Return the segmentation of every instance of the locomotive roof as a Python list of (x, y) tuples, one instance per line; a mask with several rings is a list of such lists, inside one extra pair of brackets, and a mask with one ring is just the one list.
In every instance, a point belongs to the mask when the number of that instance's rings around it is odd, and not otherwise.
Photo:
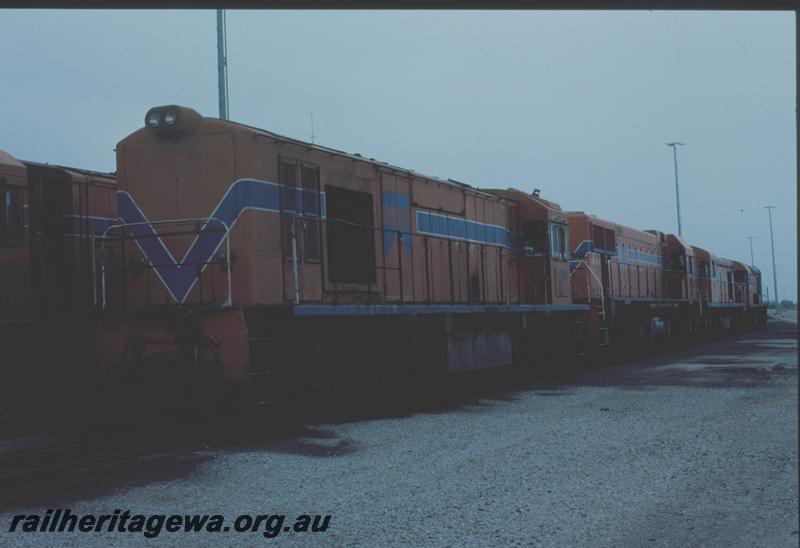
[(24, 176), (26, 172), (25, 165), (11, 155), (0, 149), (0, 172), (10, 175), (20, 175)]
[(732, 261), (735, 270), (744, 270), (750, 274), (760, 274), (760, 270), (756, 267), (739, 261), (733, 260)]
[(563, 211), (561, 207), (558, 203), (545, 199), (540, 196), (530, 194), (529, 198), (535, 201), (538, 201), (549, 208), (558, 211)]
[(547, 200), (541, 197), (515, 188), (510, 187), (506, 189), (498, 189), (484, 188), (479, 190), (493, 194), (502, 193), (510, 193), (502, 196), (509, 200), (518, 202), (522, 198), (535, 202), (536, 202), (545, 207), (558, 212), (564, 213), (561, 207), (558, 203)]
[(442, 179), (438, 177), (428, 175), (406, 168), (368, 158), (356, 153), (350, 153), (333, 148), (303, 141), (295, 138), (286, 136), (264, 129), (238, 122), (216, 118), (206, 117), (206, 119), (215, 120), (225, 123), (244, 127), (256, 132), (264, 134), (276, 139), (292, 143), (308, 148), (332, 154), (344, 156), (357, 161), (361, 161), (367, 163), (397, 171), (403, 172), (413, 176), (429, 179), (441, 183), (461, 187), (482, 195), (496, 199), (504, 200), (504, 198), (498, 196), (484, 191), (472, 185), (451, 179)]
[(680, 236), (675, 234), (674, 234), (669, 233), (668, 236), (673, 238), (679, 242), (684, 248), (689, 249), (692, 247), (687, 241)]
[(114, 183), (116, 180), (116, 174), (113, 172), (103, 172), (61, 165), (37, 162), (29, 161), (23, 161), (25, 165), (36, 167), (48, 168), (62, 170), (66, 172), (73, 177), (82, 175), (96, 179), (111, 179)]
[(693, 246), (680, 236), (675, 234), (669, 233), (671, 234), (667, 234), (667, 238), (672, 238), (678, 242), (682, 246), (685, 251), (690, 252), (693, 256), (695, 252), (695, 246)]
[(653, 238), (658, 238), (655, 234), (613, 221), (601, 218), (595, 215), (587, 213), (583, 211), (570, 211), (566, 212), (568, 216), (573, 215), (586, 217), (590, 221), (598, 221), (607, 225), (612, 225), (615, 230), (622, 230), (627, 232), (629, 236), (634, 234), (638, 236), (643, 237), (648, 241)]
[[(711, 252), (706, 249), (696, 245), (690, 246), (696, 251), (698, 251), (704, 254), (708, 254), (709, 258), (713, 261), (724, 266), (730, 266), (738, 261), (718, 256)], [(743, 263), (739, 263), (746, 267), (748, 266)]]

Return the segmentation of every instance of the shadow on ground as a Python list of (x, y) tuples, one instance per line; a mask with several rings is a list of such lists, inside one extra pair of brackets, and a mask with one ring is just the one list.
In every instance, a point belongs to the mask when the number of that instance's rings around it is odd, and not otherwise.
[(351, 407), (336, 410), (316, 420), (300, 419), (276, 410), (192, 425), (172, 424), (172, 428), (189, 428), (191, 442), (172, 449), (108, 463), (88, 466), (58, 475), (57, 479), (37, 478), (8, 491), (1, 484), (0, 511), (45, 505), (49, 507), (67, 506), (72, 502), (106, 496), (131, 488), (189, 477), (199, 473), (199, 468), (218, 453), (265, 452), (295, 455), (312, 458), (338, 458), (360, 450), (356, 442), (337, 435), (331, 424), (454, 412), (472, 413), (507, 404), (523, 397), (568, 398), (584, 387), (614, 387), (624, 390), (650, 390), (665, 386), (680, 386), (715, 389), (768, 386), (773, 380), (797, 375), (797, 324), (773, 320), (767, 327), (713, 340), (687, 344), (682, 348), (660, 351), (646, 355), (613, 355), (592, 357), (592, 363), (553, 364), (546, 376), (514, 369), (483, 372), (448, 381), (446, 385), (421, 387), (413, 394), (403, 394), (388, 398), (379, 396)]

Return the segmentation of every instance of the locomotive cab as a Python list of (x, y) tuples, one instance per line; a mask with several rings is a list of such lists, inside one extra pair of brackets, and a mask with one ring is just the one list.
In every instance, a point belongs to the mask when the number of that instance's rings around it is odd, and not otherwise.
[(693, 276), (696, 288), (697, 297), (703, 306), (706, 306), (712, 299), (711, 285), (712, 275), (712, 261), (710, 253), (705, 249), (695, 246), (690, 246), (694, 257), (695, 267)]
[(743, 263), (736, 261), (732, 261), (733, 267), (733, 280), (734, 302), (743, 303), (749, 305), (753, 304), (753, 293), (752, 289), (754, 285), (754, 281), (751, 269), (751, 267)]
[(695, 271), (697, 267), (692, 246), (687, 243), (679, 236), (669, 233), (666, 237), (666, 254), (668, 260), (665, 293), (667, 299), (697, 301), (697, 289)]
[(538, 196), (538, 190), (531, 194), (514, 189), (486, 191), (517, 202), (516, 219), (510, 221), (510, 228), (517, 236), (516, 252), (512, 258), (516, 263), (519, 274), (518, 290), (520, 293), (518, 302), (526, 304), (571, 304), (568, 245), (569, 237), (565, 213), (558, 204), (544, 199)]

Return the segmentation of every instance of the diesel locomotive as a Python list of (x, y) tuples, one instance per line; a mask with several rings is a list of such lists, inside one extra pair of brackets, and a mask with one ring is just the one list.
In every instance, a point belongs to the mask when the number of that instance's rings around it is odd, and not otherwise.
[[(32, 386), (59, 386), (66, 392), (66, 384), (93, 374), (94, 344), (92, 323), (99, 295), (93, 288), (94, 270), (100, 266), (93, 242), (116, 219), (117, 191), (115, 175), (82, 169), (19, 160), (0, 150), (0, 345), (3, 349), (3, 358), (0, 362), (1, 411), (14, 406), (17, 399), (46, 398), (52, 395), (41, 389), (32, 390)], [(68, 364), (80, 364), (77, 369)]]
[(333, 391), (347, 379), (433, 372), (451, 373), (531, 362), (545, 349), (568, 353), (606, 345), (686, 335), (706, 329), (753, 325), (766, 321), (758, 269), (715, 256), (669, 233), (637, 230), (581, 212), (565, 210), (540, 196), (514, 189), (477, 188), (230, 121), (204, 117), (190, 108), (169, 105), (148, 110), (143, 127), (117, 143), (116, 217), (92, 243), (98, 261), (90, 285), (101, 313), (96, 325), (97, 363), (102, 372), (145, 371), (202, 379), (205, 384), (237, 386), (265, 399), (301, 386)]

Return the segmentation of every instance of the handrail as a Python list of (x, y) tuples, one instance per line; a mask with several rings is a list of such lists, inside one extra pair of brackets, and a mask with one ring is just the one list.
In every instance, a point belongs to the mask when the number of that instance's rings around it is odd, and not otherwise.
[[(538, 272), (539, 257), (549, 257), (549, 252), (537, 253), (535, 257), (528, 257), (518, 239), (509, 234), (506, 240), (493, 232), (481, 233), (422, 233), (394, 226), (377, 226), (295, 212), (283, 211), (282, 215), (291, 216), (291, 223), (284, 224), (282, 245), (289, 244), (281, 254), (286, 275), (281, 277), (283, 301), (297, 305), (306, 299), (319, 301), (317, 294), (333, 296), (334, 302), (338, 302), (341, 284), (346, 284), (344, 291), (368, 292), (368, 302), (373, 303), (373, 295), (377, 295), (379, 302), (449, 302), (453, 303), (518, 302), (549, 302), (551, 278), (543, 261), (544, 272)], [(341, 282), (328, 279), (323, 229), (332, 225), (349, 225), (369, 233), (364, 239), (365, 245), (374, 246), (371, 257), (363, 261), (363, 267), (375, 274), (366, 281)], [(200, 223), (195, 231), (173, 231), (172, 235), (195, 234), (199, 237), (208, 233), (214, 223), (220, 224), (226, 243), (225, 271), (227, 278), (227, 296), (222, 306), (232, 306), (232, 295), (230, 226), (218, 217), (206, 217), (123, 223), (108, 226), (100, 237), (93, 238), (93, 250), (98, 241), (101, 246), (100, 277), (103, 309), (108, 308), (107, 289), (109, 267), (105, 246), (115, 240), (135, 239), (131, 231), (136, 226), (156, 226)], [(571, 260), (577, 267), (568, 274), (571, 280), (582, 264), (590, 271), (588, 298), (594, 299), (593, 282), (599, 283), (601, 298), (601, 313), (607, 322), (606, 297), (611, 299), (612, 309), (608, 311), (613, 315), (613, 299), (626, 293), (614, 289), (615, 282), (622, 290), (622, 267), (629, 265), (644, 271), (648, 280), (646, 291), (660, 291), (659, 277), (654, 277), (651, 272), (671, 273), (694, 276), (682, 270), (656, 265), (620, 262), (617, 256), (603, 257), (599, 265), (609, 267), (606, 285), (585, 258)], [(319, 264), (321, 291), (305, 292), (305, 282), (312, 279), (301, 276), (307, 264)], [(307, 222), (319, 223), (315, 239), (307, 239), (312, 227)], [(516, 284), (507, 284), (511, 279), (507, 273), (514, 269), (517, 273)], [(153, 232), (141, 237), (162, 238), (171, 234), (157, 234)], [(159, 268), (150, 257), (145, 257), (149, 268)], [(308, 257), (309, 245), (317, 246), (312, 258)], [(545, 295), (543, 300), (538, 295), (543, 283)], [(740, 298), (741, 289), (736, 285), (735, 297)], [(413, 255), (403, 252), (410, 244)], [(123, 245), (122, 269), (126, 270)], [(93, 273), (94, 290), (96, 294), (96, 274)], [(612, 268), (616, 262), (618, 271), (615, 275)], [(123, 232), (118, 237), (113, 234), (115, 230)], [(529, 271), (530, 265), (535, 265), (535, 272)], [(204, 269), (211, 262), (197, 266)]]
[[(604, 289), (602, 281), (597, 276), (586, 261), (582, 259), (580, 259), (575, 269), (570, 272), (570, 276), (571, 278), (581, 265), (581, 264), (586, 266), (586, 268), (592, 276), (598, 283), (600, 287), (601, 300), (601, 311), (603, 318), (603, 322), (606, 323), (605, 302), (605, 296)], [(592, 299), (591, 290), (590, 288), (589, 293), (589, 298)]]
[[(689, 282), (690, 277), (695, 280), (695, 289), (697, 301), (701, 301), (705, 297), (704, 293), (708, 292), (712, 297), (714, 288), (718, 288), (727, 295), (727, 290), (730, 283), (732, 296), (729, 300), (724, 298), (722, 302), (746, 303), (750, 301), (749, 293), (746, 289), (754, 284), (747, 282), (730, 282), (697, 273), (689, 273), (682, 269), (631, 262), (623, 262), (614, 257), (610, 257), (607, 261), (609, 272), (610, 296), (614, 296), (613, 287), (613, 281), (621, 283), (620, 274), (624, 266), (635, 267), (647, 275), (652, 272), (664, 275), (680, 275), (685, 276), (682, 287), (691, 301)], [(699, 284), (706, 280), (708, 284), (707, 290), (703, 291)], [(612, 265), (616, 265), (618, 277), (613, 277)]]
[[(224, 221), (216, 217), (198, 217), (194, 218), (172, 219), (156, 221), (148, 221), (129, 223), (120, 223), (108, 226), (100, 237), (101, 249), (101, 292), (102, 296), (101, 309), (106, 310), (106, 273), (107, 269), (105, 263), (105, 241), (128, 239), (124, 237), (108, 237), (109, 231), (123, 229), (130, 234), (129, 228), (136, 226), (173, 225), (195, 223), (205, 223), (196, 233), (199, 238), (210, 222), (220, 223), (224, 228), (224, 236), (226, 243), (226, 254), (225, 259), (227, 279), (227, 295), (222, 307), (228, 307), (232, 305), (231, 255), (230, 248), (230, 226)], [(150, 258), (143, 253), (151, 268), (156, 268)], [(135, 237), (131, 236), (137, 245), (141, 248)], [(148, 237), (160, 238), (160, 234)]]

